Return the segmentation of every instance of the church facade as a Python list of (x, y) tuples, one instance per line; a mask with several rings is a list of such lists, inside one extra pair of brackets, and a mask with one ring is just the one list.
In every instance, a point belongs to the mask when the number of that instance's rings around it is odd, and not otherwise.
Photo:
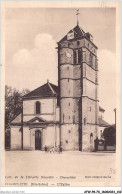
[(57, 106), (58, 86), (56, 86), (48, 82), (47, 83), (31, 92), (24, 96), (23, 97), (23, 110), (21, 114), (12, 121), (11, 126), (11, 149), (14, 150), (18, 149), (21, 150), (21, 149), (26, 150), (43, 150), (45, 146), (55, 146), (60, 144), (59, 133), (59, 107)]
[(11, 122), (11, 149), (43, 150), (45, 146), (61, 146), (63, 150), (69, 150), (92, 151), (94, 150), (94, 141), (98, 135), (99, 119), (98, 79), (98, 73), (97, 46), (93, 42), (93, 36), (89, 33), (85, 33), (78, 25), (68, 32), (67, 35), (58, 42), (58, 87), (48, 82), (42, 86), (27, 94), (23, 98), (23, 110), (21, 114)]

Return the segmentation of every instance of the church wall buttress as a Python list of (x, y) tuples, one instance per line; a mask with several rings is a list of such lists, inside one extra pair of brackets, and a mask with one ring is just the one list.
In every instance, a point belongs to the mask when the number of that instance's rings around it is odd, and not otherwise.
[(96, 80), (97, 70), (96, 61), (97, 63), (96, 56), (96, 50), (89, 42), (85, 40), (85, 48), (83, 48), (83, 88), (82, 107), (82, 147), (82, 151), (93, 151), (94, 149), (94, 141), (97, 136), (98, 120), (98, 110), (97, 112), (98, 105), (97, 90), (98, 86)]

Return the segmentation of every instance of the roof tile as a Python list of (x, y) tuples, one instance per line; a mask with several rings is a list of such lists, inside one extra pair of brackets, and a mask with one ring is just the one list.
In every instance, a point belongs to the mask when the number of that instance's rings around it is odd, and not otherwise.
[(56, 95), (58, 95), (58, 86), (55, 85), (48, 82), (45, 84), (40, 87), (39, 87), (36, 89), (23, 96), (23, 100), (24, 98), (39, 97), (52, 97)]

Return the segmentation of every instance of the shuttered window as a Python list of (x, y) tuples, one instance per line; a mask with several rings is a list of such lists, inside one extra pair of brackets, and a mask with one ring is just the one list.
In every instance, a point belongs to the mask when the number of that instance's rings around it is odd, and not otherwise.
[(77, 53), (78, 52), (74, 51), (74, 64), (78, 63), (77, 62)]
[(81, 57), (81, 50), (78, 50), (78, 63), (81, 63), (82, 58)]
[(74, 53), (74, 64), (77, 64), (82, 62), (82, 51), (80, 50), (75, 50)]

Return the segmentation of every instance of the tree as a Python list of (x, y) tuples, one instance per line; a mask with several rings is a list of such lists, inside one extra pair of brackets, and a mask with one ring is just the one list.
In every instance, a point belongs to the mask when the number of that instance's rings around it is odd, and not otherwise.
[(9, 127), (10, 124), (12, 120), (22, 112), (22, 96), (29, 92), (29, 90), (27, 89), (23, 89), (22, 92), (20, 92), (16, 89), (6, 85), (5, 88), (5, 126), (6, 128)]
[(105, 128), (103, 132), (103, 136), (105, 140), (106, 145), (116, 145), (116, 129), (115, 125), (112, 125), (112, 126)]

